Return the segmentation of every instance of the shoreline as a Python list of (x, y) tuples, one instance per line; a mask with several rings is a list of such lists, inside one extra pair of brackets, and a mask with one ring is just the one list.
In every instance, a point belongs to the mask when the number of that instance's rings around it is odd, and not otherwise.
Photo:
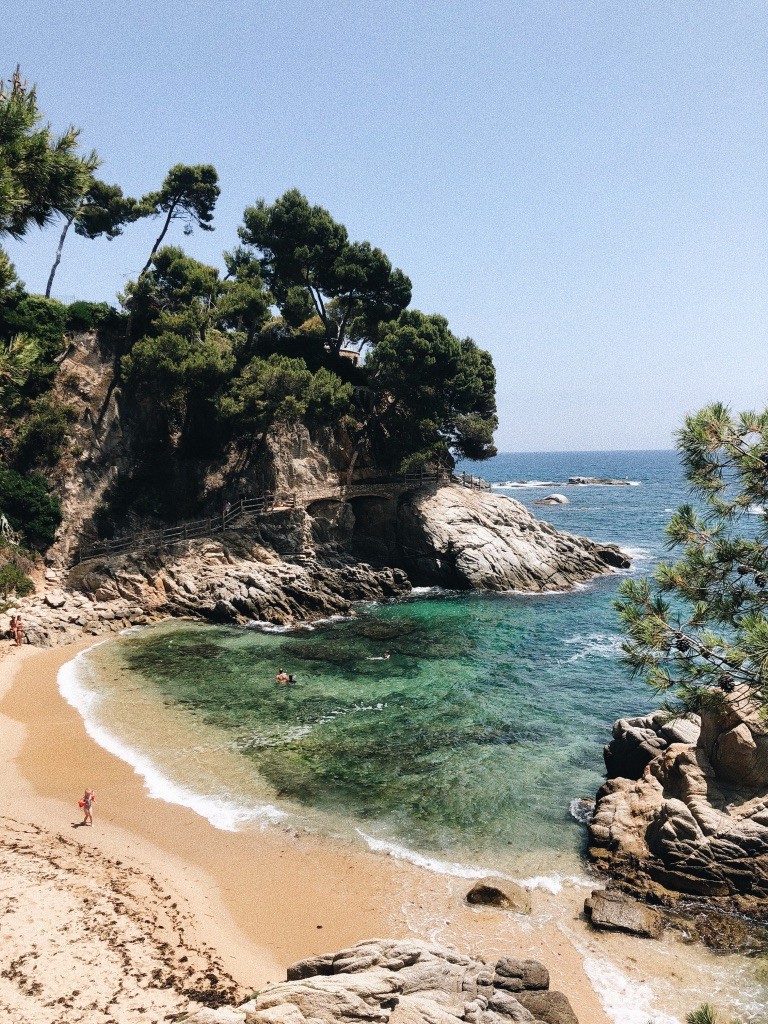
[[(93, 638), (64, 648), (11, 650), (0, 661), (0, 739), (7, 756), (0, 790), (8, 816), (48, 829), (118, 860), (130, 858), (139, 869), (155, 877), (166, 892), (187, 902), (196, 938), (216, 951), (223, 965), (245, 989), (283, 980), (289, 963), (377, 936), (431, 939), (477, 956), (513, 955), (541, 960), (552, 974), (552, 988), (565, 992), (583, 1023), (610, 1024), (627, 1019), (617, 1015), (616, 997), (634, 1000), (641, 1015), (671, 1022), (678, 1018), (659, 1013), (656, 995), (645, 988), (641, 1006), (637, 994), (611, 995), (605, 983), (642, 989), (648, 977), (662, 977), (667, 988), (679, 987), (685, 967), (685, 948), (672, 940), (651, 948), (643, 939), (592, 932), (580, 917), (585, 888), (568, 887), (559, 895), (533, 890), (534, 912), (532, 918), (468, 906), (462, 898), (471, 883), (465, 879), (436, 874), (394, 858), (272, 824), (257, 831), (231, 832), (217, 829), (191, 809), (149, 797), (144, 782), (129, 765), (102, 748), (86, 732), (82, 717), (60, 695), (55, 678), (60, 667), (99, 639)], [(95, 829), (72, 828), (79, 816), (76, 800), (86, 784), (97, 789)], [(618, 979), (599, 967), (604, 958), (623, 965)]]

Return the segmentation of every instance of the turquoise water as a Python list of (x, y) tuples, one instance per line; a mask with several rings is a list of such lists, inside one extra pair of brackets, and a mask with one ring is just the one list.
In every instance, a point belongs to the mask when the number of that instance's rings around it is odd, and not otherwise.
[[(545, 870), (550, 855), (580, 851), (585, 831), (569, 811), (574, 798), (593, 796), (603, 777), (602, 749), (614, 718), (652, 709), (656, 697), (620, 665), (620, 638), (612, 605), (619, 576), (612, 575), (571, 593), (544, 596), (456, 594), (432, 591), (401, 602), (361, 607), (356, 618), (280, 633), (182, 623), (129, 635), (93, 654), (121, 670), (112, 674), (114, 720), (128, 725), (131, 702), (124, 693), (142, 687), (144, 697), (174, 716), (174, 729), (166, 730), (147, 753), (179, 784), (193, 785), (215, 800), (236, 797), (239, 810), (265, 801), (292, 814), (346, 828), (438, 858), (501, 867), (519, 855), (531, 855)], [(627, 546), (637, 557), (632, 572), (647, 572), (663, 549), (663, 527), (671, 508), (684, 498), (683, 483), (672, 452), (503, 455), (480, 468), (499, 490), (529, 504), (573, 475), (627, 477), (638, 486), (567, 488), (570, 505), (539, 510), (560, 528)], [(295, 684), (279, 687), (273, 678), (280, 667), (296, 676)], [(215, 751), (226, 753), (227, 766), (217, 775)], [(541, 486), (503, 486), (518, 480), (546, 482)], [(99, 712), (103, 722), (110, 718), (108, 694)]]

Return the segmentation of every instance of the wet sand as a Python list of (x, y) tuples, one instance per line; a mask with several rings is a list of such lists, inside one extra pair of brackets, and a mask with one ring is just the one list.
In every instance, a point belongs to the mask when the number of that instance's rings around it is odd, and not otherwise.
[[(583, 1024), (603, 1024), (642, 1018), (622, 1015), (621, 1000), (633, 1001), (633, 1011), (664, 1022), (676, 1020), (669, 1011), (698, 1005), (702, 981), (711, 966), (703, 950), (692, 967), (690, 951), (672, 940), (657, 944), (630, 937), (594, 933), (580, 918), (586, 889), (573, 886), (557, 895), (534, 889), (532, 917), (468, 906), (462, 899), (471, 883), (464, 879), (436, 874), (392, 858), (274, 825), (256, 831), (228, 832), (217, 829), (193, 811), (149, 797), (141, 779), (131, 767), (96, 744), (87, 734), (80, 715), (61, 698), (56, 683), (57, 670), (88, 643), (47, 651), (9, 650), (0, 662), (0, 749), (3, 755), (0, 795), (5, 815), (111, 859), (132, 865), (151, 878), (188, 913), (187, 931), (198, 944), (214, 949), (224, 967), (244, 989), (261, 988), (266, 982), (283, 980), (288, 963), (376, 936), (430, 938), (489, 959), (502, 955), (539, 958), (551, 972), (552, 988), (565, 992)], [(82, 816), (76, 802), (87, 785), (97, 792), (93, 828), (76, 827)], [(662, 999), (644, 985), (650, 978), (661, 980)]]

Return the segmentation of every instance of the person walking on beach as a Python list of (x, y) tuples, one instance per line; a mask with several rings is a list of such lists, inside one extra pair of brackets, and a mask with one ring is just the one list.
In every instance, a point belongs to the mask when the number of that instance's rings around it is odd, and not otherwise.
[(92, 813), (94, 804), (96, 799), (94, 789), (86, 789), (84, 793), (83, 798), (79, 801), (79, 805), (84, 813), (83, 826), (88, 824), (93, 826), (93, 818)]

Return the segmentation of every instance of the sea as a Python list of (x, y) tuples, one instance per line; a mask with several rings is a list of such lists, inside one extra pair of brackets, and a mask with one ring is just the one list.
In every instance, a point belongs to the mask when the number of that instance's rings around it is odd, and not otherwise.
[[(632, 558), (632, 567), (559, 594), (463, 594), (430, 587), (397, 601), (360, 604), (354, 616), (296, 628), (238, 628), (179, 621), (131, 631), (81, 654), (60, 673), (61, 692), (80, 711), (93, 738), (134, 766), (152, 796), (191, 807), (219, 829), (253, 829), (275, 822), (344, 839), (440, 873), (470, 878), (495, 873), (533, 884), (559, 885), (564, 878), (585, 877), (586, 813), (604, 777), (603, 752), (615, 718), (642, 715), (658, 706), (659, 697), (622, 662), (622, 635), (614, 605), (621, 579), (650, 573), (667, 552), (664, 529), (672, 511), (690, 495), (675, 451), (611, 452), (504, 453), (482, 464), (465, 463), (458, 468), (487, 478), (496, 494), (520, 502), (561, 530), (620, 545)], [(567, 485), (576, 476), (609, 478), (623, 485)], [(568, 504), (538, 507), (535, 501), (553, 492), (565, 494)], [(275, 683), (281, 668), (294, 677), (289, 686)]]

